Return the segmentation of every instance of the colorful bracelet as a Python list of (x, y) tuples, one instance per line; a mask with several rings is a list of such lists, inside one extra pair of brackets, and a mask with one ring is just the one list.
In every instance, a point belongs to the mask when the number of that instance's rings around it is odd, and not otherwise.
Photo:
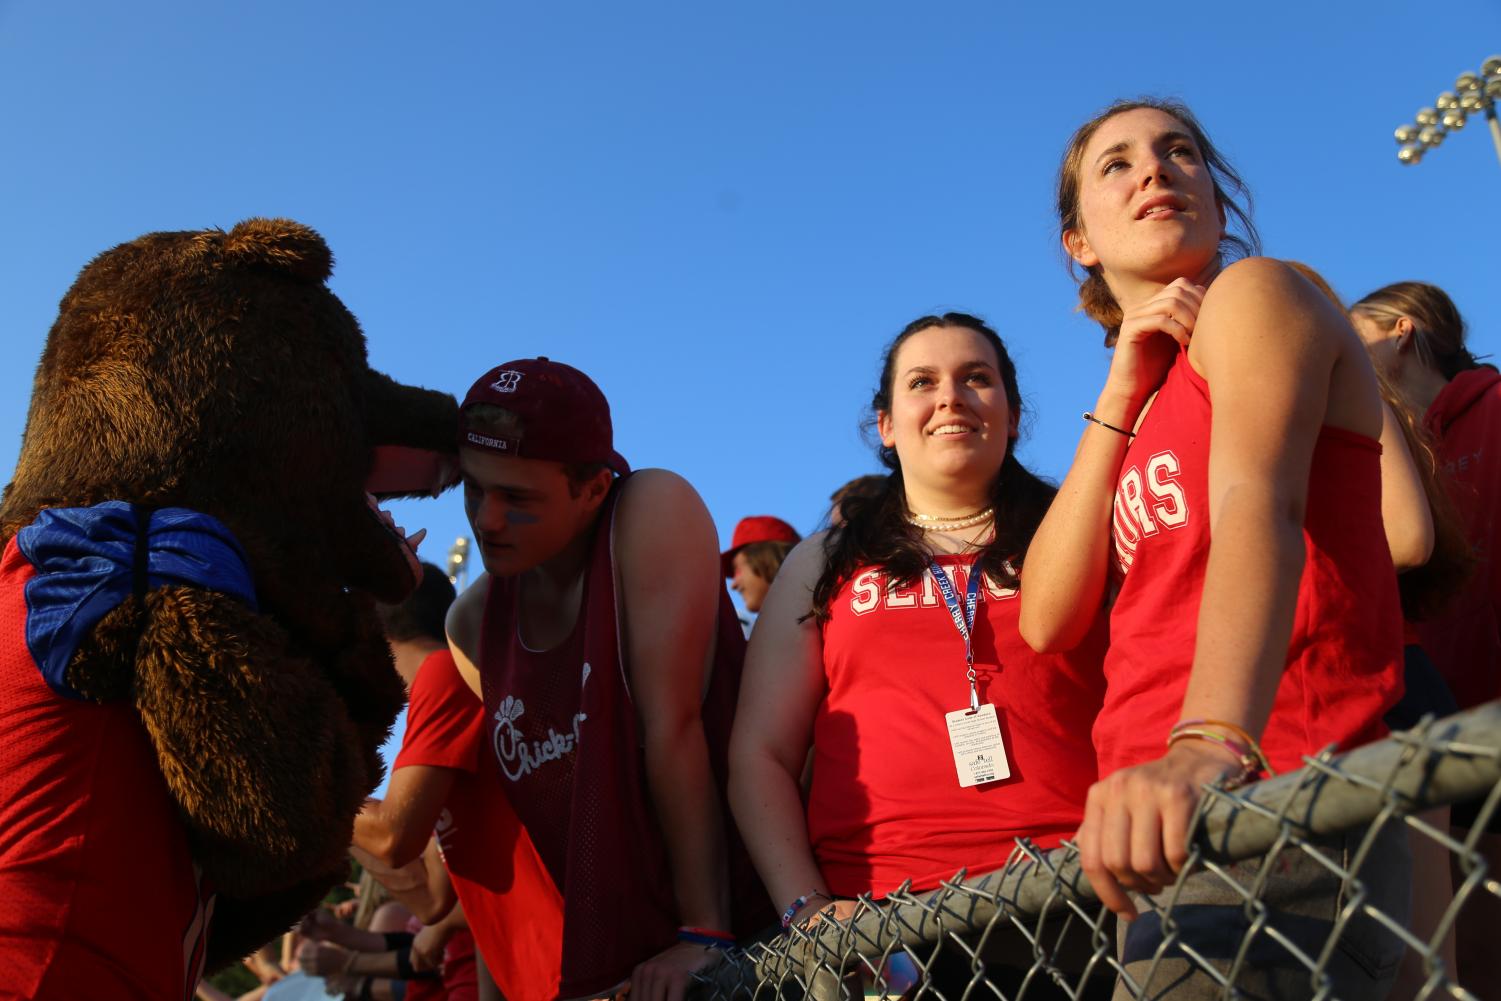
[(1105, 428), (1116, 432), (1125, 436), (1129, 439), (1135, 439), (1136, 433), (1132, 431), (1110, 424), (1096, 417), (1090, 412), (1085, 411), (1082, 415), (1083, 419), (1094, 423)]
[(731, 933), (700, 927), (682, 926), (677, 929), (677, 937), (679, 941), (703, 946), (709, 948), (722, 950), (732, 948), (735, 944), (735, 936)]
[(794, 917), (807, 903), (816, 898), (832, 901), (829, 897), (820, 891), (811, 890), (806, 894), (802, 895), (795, 899), (783, 912), (780, 919), (780, 927), (784, 929), (790, 927)]
[(1238, 786), (1254, 779), (1259, 773), (1256, 759), (1245, 746), (1232, 739), (1211, 731), (1190, 728), (1174, 732), (1166, 744), (1170, 748), (1175, 744), (1185, 740), (1199, 740), (1216, 743), (1225, 747), (1237, 756), (1241, 771), (1229, 781), (1231, 786)]
[(1255, 760), (1256, 769), (1263, 772), (1269, 777), (1275, 777), (1276, 773), (1256, 739), (1245, 729), (1237, 724), (1226, 721), (1210, 719), (1192, 719), (1181, 721), (1174, 726), (1172, 733), (1191, 728), (1214, 727), (1228, 731), (1248, 746)]

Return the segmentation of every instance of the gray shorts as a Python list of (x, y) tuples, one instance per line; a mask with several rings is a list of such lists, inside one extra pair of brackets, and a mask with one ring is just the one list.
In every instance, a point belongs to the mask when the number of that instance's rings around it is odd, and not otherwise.
[[(1258, 901), (1248, 906), (1244, 896), (1217, 874), (1201, 869), (1186, 878), (1170, 915), (1163, 917), (1138, 896), (1139, 919), (1118, 925), (1118, 944), (1125, 971), (1141, 990), (1134, 992), (1124, 979), (1116, 986), (1116, 999), (1145, 998), (1184, 1001), (1224, 997), (1226, 988), (1183, 951), (1187, 947), (1223, 975), (1228, 975), (1248, 936), (1253, 938), (1233, 980), (1237, 996), (1252, 1001), (1288, 1001), (1311, 998), (1318, 992), (1320, 977), (1278, 939), (1283, 936), (1314, 964), (1319, 964), (1340, 912), (1362, 891), (1367, 902), (1405, 928), (1410, 910), (1411, 861), (1406, 830), (1401, 824), (1387, 823), (1377, 835), (1354, 880), (1348, 883), (1302, 848), (1289, 846), (1269, 860), (1260, 858), (1221, 868), (1241, 887), (1250, 890), (1265, 864), (1272, 867)], [(1391, 988), (1405, 947), (1398, 937), (1366, 914), (1357, 912), (1349, 918), (1320, 972), (1329, 978), (1333, 998), (1352, 1001), (1384, 999)], [(1368, 829), (1309, 842), (1330, 862), (1349, 872)], [(1153, 899), (1165, 908), (1176, 890), (1170, 888)]]

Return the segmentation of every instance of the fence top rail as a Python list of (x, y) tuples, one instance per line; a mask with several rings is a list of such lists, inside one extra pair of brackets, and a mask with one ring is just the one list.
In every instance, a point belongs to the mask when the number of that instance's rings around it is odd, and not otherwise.
[[(1237, 789), (1209, 787), (1199, 805), (1190, 834), (1191, 863), (1215, 866), (1259, 856), (1292, 838), (1310, 838), (1352, 830), (1384, 818), (1404, 818), (1432, 807), (1485, 798), (1476, 827), (1480, 830), (1501, 802), (1501, 701), (1438, 720), (1427, 719), (1414, 729), (1340, 755), (1329, 751), (1307, 758), (1301, 770)], [(914, 893), (906, 884), (879, 902), (863, 896), (849, 920), (817, 919), (739, 953), (704, 985), (723, 997), (758, 996), (760, 989), (795, 979), (803, 983), (860, 962), (871, 970), (895, 950), (933, 943), (944, 933), (980, 932), (1002, 919), (1023, 931), (1062, 911), (1098, 924), (1097, 901), (1080, 867), (1077, 850), (1069, 844), (1045, 853), (1021, 838), (1002, 869), (972, 876), (962, 871), (936, 889)]]

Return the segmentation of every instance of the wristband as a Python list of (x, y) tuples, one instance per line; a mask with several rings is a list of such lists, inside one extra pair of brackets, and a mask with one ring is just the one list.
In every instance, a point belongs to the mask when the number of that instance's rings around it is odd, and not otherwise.
[(387, 932), (383, 934), (385, 944), (384, 951), (395, 951), (403, 949), (409, 949), (415, 941), (414, 933), (404, 932)]
[(732, 948), (735, 944), (735, 936), (730, 933), (701, 927), (683, 926), (678, 928), (676, 934), (679, 941), (703, 946), (707, 948), (722, 950)]
[(403, 948), (399, 948), (394, 951), (398, 980), (429, 980), (438, 979), (441, 975), (440, 971), (436, 970), (417, 971), (413, 968), (411, 958), (413, 948), (409, 945)]
[(800, 909), (816, 897), (832, 902), (828, 896), (820, 891), (811, 890), (806, 894), (802, 895), (795, 899), (783, 912), (780, 919), (780, 926), (784, 929), (790, 927), (793, 919)]
[(1116, 432), (1125, 436), (1129, 439), (1135, 439), (1136, 433), (1132, 431), (1110, 424), (1098, 418), (1091, 413), (1086, 411), (1082, 415), (1083, 419), (1094, 423), (1105, 428)]

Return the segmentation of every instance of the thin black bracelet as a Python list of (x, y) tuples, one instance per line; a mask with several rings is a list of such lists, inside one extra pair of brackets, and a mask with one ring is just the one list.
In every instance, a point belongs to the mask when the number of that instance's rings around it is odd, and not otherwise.
[(1133, 439), (1137, 436), (1134, 432), (1108, 423), (1096, 417), (1091, 413), (1086, 411), (1082, 415), (1083, 419), (1090, 421), (1105, 428), (1116, 432), (1125, 436), (1129, 439)]

